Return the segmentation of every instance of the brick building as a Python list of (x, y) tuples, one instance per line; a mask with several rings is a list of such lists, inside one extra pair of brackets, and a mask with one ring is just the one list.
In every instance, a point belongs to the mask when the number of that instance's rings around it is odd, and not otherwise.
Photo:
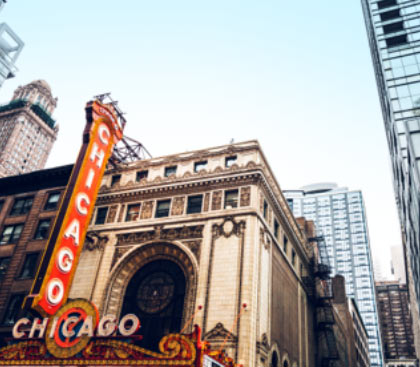
[(38, 171), (18, 176), (13, 176), (0, 179), (0, 338), (2, 343), (4, 337), (10, 337), (12, 325), (22, 314), (20, 307), (24, 297), (29, 293), (50, 229), (56, 215), (60, 198), (70, 176), (72, 165)]
[(391, 367), (404, 366), (408, 366), (412, 367), (416, 366), (416, 358), (414, 346), (414, 338), (412, 326), (412, 319), (409, 305), (408, 289), (406, 284), (402, 284), (397, 281), (388, 281), (384, 282), (378, 282), (375, 284), (378, 298), (378, 305), (379, 315), (386, 365)]
[(344, 277), (340, 275), (336, 275), (332, 280), (333, 286), (333, 306), (335, 317), (338, 321), (335, 331), (339, 336), (338, 339), (341, 346), (341, 353), (346, 356), (349, 366), (360, 367), (370, 367), (369, 356), (369, 352), (368, 335), (360, 314), (354, 299), (346, 297), (345, 282)]

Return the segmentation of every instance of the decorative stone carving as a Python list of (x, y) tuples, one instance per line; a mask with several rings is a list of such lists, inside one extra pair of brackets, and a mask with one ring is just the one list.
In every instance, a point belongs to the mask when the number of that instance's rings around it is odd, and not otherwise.
[(150, 219), (152, 216), (153, 209), (153, 205), (154, 201), (146, 201), (145, 203), (144, 201), (143, 207), (141, 213), (141, 219)]
[(121, 206), (118, 219), (118, 222), (122, 222), (123, 218), (123, 216), (125, 209), (126, 205), (125, 204)]
[(136, 244), (140, 243), (149, 242), (153, 240), (164, 240), (171, 241), (176, 240), (189, 239), (202, 238), (204, 225), (198, 225), (196, 226), (186, 226), (174, 228), (164, 229), (163, 226), (156, 226), (154, 231), (135, 232), (122, 234), (117, 234), (118, 240), (118, 246), (129, 244)]
[(210, 194), (211, 193), (205, 193), (204, 198), (203, 208), (203, 212), (207, 212), (209, 210)]
[(268, 232), (262, 228), (260, 228), (260, 241), (263, 246), (264, 244), (264, 248), (268, 250), (269, 249), (271, 245), (271, 241), (270, 236)]
[(184, 244), (191, 250), (198, 260), (200, 259), (201, 241), (202, 240), (194, 240), (192, 241), (183, 241), (183, 245)]
[(111, 270), (113, 267), (122, 256), (133, 247), (131, 246), (127, 246), (125, 247), (117, 247), (115, 250), (111, 264)]
[(134, 181), (132, 180), (128, 181), (124, 186), (126, 188), (130, 188), (135, 186), (136, 185)]
[(118, 206), (119, 205), (112, 205), (111, 207), (110, 205), (109, 212), (107, 218), (106, 223), (113, 223), (115, 220), (117, 212)]
[(172, 208), (171, 211), (171, 215), (175, 216), (176, 215), (182, 215), (184, 211), (185, 197), (183, 196), (179, 197), (175, 197), (173, 200)]
[(204, 335), (204, 339), (208, 341), (215, 342), (222, 342), (224, 341), (235, 342), (237, 341), (237, 337), (235, 335), (225, 328), (223, 324), (219, 322), (216, 326)]
[(219, 210), (221, 209), (222, 195), (222, 191), (220, 190), (216, 190), (218, 191), (214, 191), (212, 195), (212, 210)]
[(224, 237), (229, 238), (233, 233), (237, 236), (241, 235), (242, 234), (244, 229), (245, 229), (245, 221), (243, 220), (236, 222), (234, 218), (230, 216), (225, 218), (223, 222), (220, 225), (216, 224), (213, 225), (212, 230), (214, 238), (217, 238), (223, 235)]
[(99, 232), (93, 231), (87, 233), (85, 243), (83, 249), (83, 251), (88, 251), (101, 250), (101, 252), (104, 248), (109, 239), (109, 235), (101, 235)]
[(251, 161), (247, 163), (246, 168), (249, 169), (254, 168), (258, 165), (253, 161)]
[(260, 340), (256, 342), (257, 352), (257, 353), (261, 355), (261, 357), (260, 357), (263, 362), (267, 359), (269, 350), (270, 349), (269, 346), (267, 335), (266, 333), (263, 333), (261, 336)]
[(245, 186), (247, 187), (242, 187), (240, 193), (240, 205), (241, 207), (250, 205), (250, 194), (251, 190), (250, 186)]

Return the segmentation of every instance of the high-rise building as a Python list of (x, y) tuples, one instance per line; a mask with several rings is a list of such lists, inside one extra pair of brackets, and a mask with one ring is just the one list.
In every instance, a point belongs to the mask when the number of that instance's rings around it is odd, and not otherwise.
[[(6, 23), (0, 23), (0, 87), (6, 79), (14, 77), (17, 70), (15, 64), (23, 48), (24, 44), (22, 41)], [(5, 0), (0, 0), (0, 13), (5, 3)]]
[(406, 284), (406, 276), (403, 250), (402, 246), (392, 246), (391, 249), (391, 272), (395, 280), (403, 284)]
[(385, 361), (387, 365), (399, 366), (401, 362), (410, 362), (407, 366), (416, 366), (416, 359), (414, 347), (414, 339), (412, 329), (412, 321), (408, 301), (408, 293), (407, 286), (396, 281), (389, 281), (387, 282), (377, 282), (376, 287), (378, 302), (378, 307)]
[(419, 206), (420, 188), (419, 164), (420, 160), (420, 8), (420, 0), (362, 0), (362, 4), (377, 84), (390, 154), (394, 179), (394, 187), (398, 205), (407, 270), (407, 276), (412, 310), (416, 349), (419, 356), (420, 350), (420, 330), (419, 326), (420, 296), (420, 210)]
[(0, 106), (0, 177), (15, 175), (26, 173), (40, 169), (44, 167), (49, 154), (58, 132), (58, 126), (55, 121), (51, 116), (56, 106), (57, 99), (53, 97), (49, 86), (44, 80), (38, 80), (24, 86), (18, 87), (15, 91), (12, 99), (8, 104)]
[(355, 299), (369, 336), (369, 352), (371, 366), (383, 366), (382, 351), (378, 321), (373, 274), (373, 268), (369, 242), (367, 223), (362, 195), (360, 191), (350, 191), (346, 188), (338, 188), (336, 184), (326, 183), (307, 186), (299, 190), (288, 190), (283, 192), (286, 197), (295, 217), (305, 217), (305, 219), (314, 221), (317, 229), (317, 236), (323, 238), (325, 246), (325, 256), (328, 260), (333, 275), (339, 274), (344, 276), (346, 283), (346, 292), (348, 296)]

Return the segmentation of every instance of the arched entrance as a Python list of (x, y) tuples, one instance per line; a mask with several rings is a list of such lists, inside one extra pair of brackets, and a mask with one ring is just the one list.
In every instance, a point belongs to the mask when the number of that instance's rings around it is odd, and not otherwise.
[(137, 344), (148, 349), (157, 350), (159, 341), (163, 336), (173, 332), (179, 332), (181, 327), (184, 308), (186, 288), (186, 281), (184, 273), (176, 263), (170, 260), (164, 259), (158, 259), (145, 264), (132, 277), (127, 286), (123, 301), (122, 310), (122, 314), (134, 313), (141, 319), (141, 326), (140, 333), (144, 338)]

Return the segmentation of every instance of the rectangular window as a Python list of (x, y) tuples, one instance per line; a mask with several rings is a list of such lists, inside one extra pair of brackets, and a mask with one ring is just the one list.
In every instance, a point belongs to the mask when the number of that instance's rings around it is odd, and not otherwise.
[(407, 42), (407, 35), (405, 34), (397, 36), (389, 38), (385, 39), (387, 47), (394, 47), (408, 43)]
[(5, 258), (0, 258), (0, 281), (3, 278), (7, 271), (8, 267), (10, 263), (11, 258), (9, 257), (3, 257)]
[(28, 197), (24, 198), (20, 198), (16, 199), (10, 213), (10, 215), (22, 215), (27, 213), (30, 211), (33, 201), (33, 197)]
[(198, 195), (194, 196), (190, 196), (188, 197), (187, 210), (187, 214), (200, 213), (201, 213), (202, 207), (202, 205), (203, 195)]
[(194, 172), (199, 172), (201, 170), (206, 169), (207, 163), (207, 161), (201, 161), (199, 162), (195, 162), (194, 165)]
[(5, 313), (3, 319), (3, 324), (6, 325), (12, 325), (17, 321), (19, 313), (22, 303), (24, 299), (24, 295), (22, 294), (14, 294), (16, 295), (12, 295), (10, 299)]
[(263, 215), (265, 219), (267, 219), (268, 211), (268, 205), (266, 201), (264, 199), (263, 206)]
[(284, 234), (283, 239), (283, 249), (286, 254), (287, 254), (288, 248), (288, 239)]
[(235, 162), (236, 164), (237, 158), (237, 156), (229, 156), (231, 157), (226, 157), (225, 160), (225, 167), (231, 167)]
[(275, 218), (274, 220), (274, 235), (276, 239), (278, 239), (279, 233), (279, 224), (277, 220)]
[(400, 22), (397, 22), (386, 25), (383, 26), (384, 34), (387, 34), (404, 30), (403, 22), (402, 21), (398, 21)]
[(118, 184), (119, 184), (121, 179), (121, 175), (113, 175), (111, 181), (111, 187), (113, 187)]
[(294, 249), (292, 249), (291, 254), (292, 255), (291, 260), (293, 266), (295, 266), (296, 262), (296, 253)]
[(393, 10), (381, 13), (380, 16), (382, 22), (385, 21), (392, 20), (390, 19), (395, 19), (400, 17), (400, 10), (398, 9), (394, 10)]
[(44, 207), (44, 210), (54, 210), (57, 208), (60, 197), (60, 193), (51, 193), (48, 198), (46, 203)]
[(22, 268), (20, 273), (19, 278), (23, 278), (28, 279), (33, 278), (35, 275), (37, 268), (39, 253), (30, 253), (28, 254), (27, 254)]
[(127, 210), (125, 221), (127, 222), (130, 221), (135, 221), (139, 219), (140, 215), (140, 210), (141, 204), (139, 203), (137, 204), (132, 204), (128, 205)]
[(0, 244), (4, 244), (15, 243), (19, 240), (23, 227), (23, 224), (16, 224), (14, 225), (8, 225), (4, 227), (2, 234), (0, 238)]
[(51, 219), (43, 219), (39, 221), (38, 226), (35, 233), (34, 238), (34, 239), (38, 240), (47, 239), (49, 232), (50, 225)]
[(168, 177), (172, 175), (175, 175), (177, 170), (177, 166), (168, 166), (170, 167), (165, 167), (164, 174), (165, 177)]
[(142, 179), (146, 179), (148, 176), (148, 170), (144, 170), (142, 171), (138, 171), (136, 174), (136, 182), (140, 182)]
[(165, 217), (169, 216), (170, 204), (170, 200), (162, 200), (157, 202), (157, 206), (155, 216), (157, 218)]
[(237, 208), (238, 206), (238, 190), (227, 190), (226, 192), (225, 190), (224, 207), (226, 209)]
[(108, 207), (100, 207), (102, 208), (98, 208), (96, 217), (95, 224), (103, 224), (105, 223), (108, 210)]
[(382, 9), (396, 5), (397, 5), (396, 0), (381, 0), (380, 2), (379, 0), (377, 4), (378, 8), (378, 9)]

